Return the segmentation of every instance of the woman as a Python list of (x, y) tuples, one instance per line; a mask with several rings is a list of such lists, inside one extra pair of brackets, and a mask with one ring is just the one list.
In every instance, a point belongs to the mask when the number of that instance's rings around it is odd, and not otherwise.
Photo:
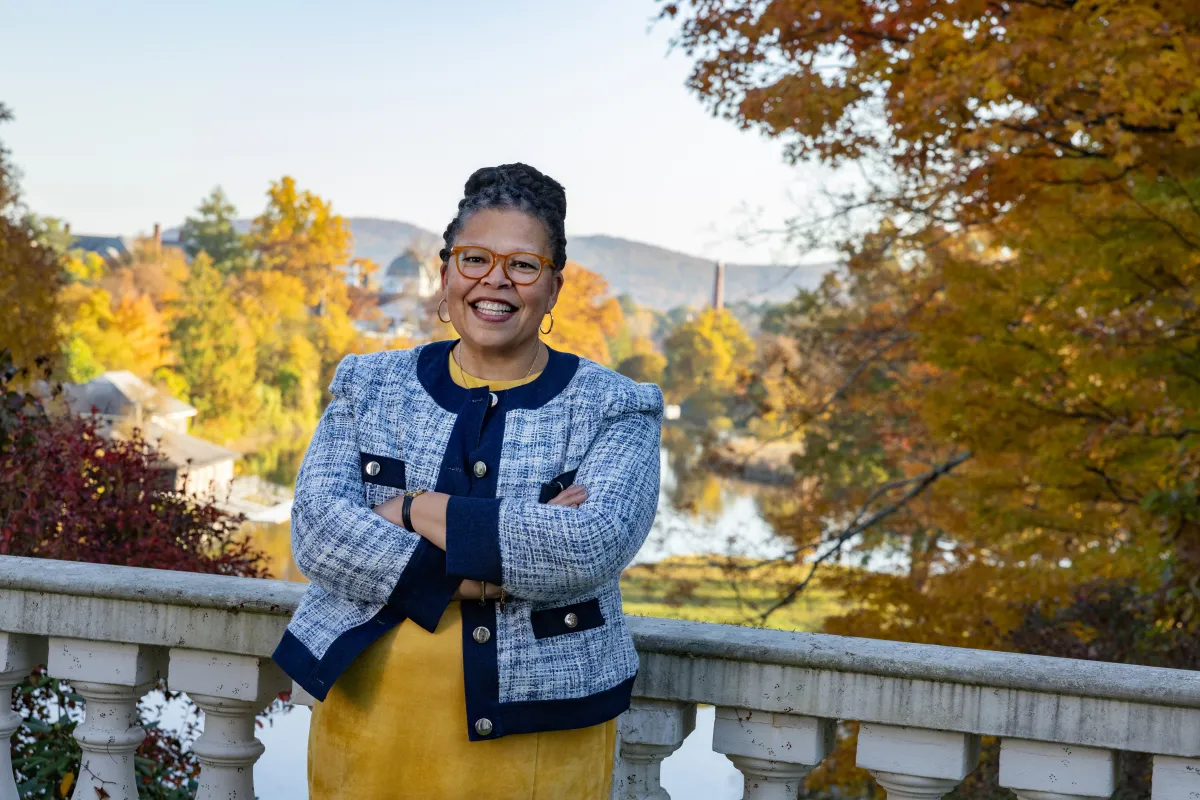
[(333, 397), (311, 442), (298, 477), (292, 521), (294, 560), (311, 583), (273, 656), (283, 669), (316, 698), (309, 745), (309, 797), (608, 800), (615, 740), (615, 717), (628, 707), (638, 660), (620, 608), (619, 575), (644, 542), (655, 513), (658, 495), (662, 396), (657, 387), (633, 382), (587, 360), (552, 350), (540, 341), (539, 332), (550, 332), (565, 265), (565, 193), (558, 183), (525, 164), (480, 169), (468, 180), (459, 210), (443, 236), (441, 318), (452, 323), (460, 340), (343, 359), (330, 386)]

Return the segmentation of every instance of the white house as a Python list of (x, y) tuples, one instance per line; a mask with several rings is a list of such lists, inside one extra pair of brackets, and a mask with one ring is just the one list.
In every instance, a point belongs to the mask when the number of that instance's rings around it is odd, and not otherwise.
[(140, 428), (146, 441), (154, 445), (163, 457), (162, 468), (172, 474), (176, 489), (197, 496), (207, 496), (223, 499), (229, 496), (234, 477), (234, 465), (240, 453), (187, 434), (190, 419), (198, 413), (194, 407), (152, 387), (129, 371), (109, 371), (84, 384), (67, 384), (64, 389), (70, 411), (80, 414), (96, 413), (105, 436), (120, 437), (132, 428)]

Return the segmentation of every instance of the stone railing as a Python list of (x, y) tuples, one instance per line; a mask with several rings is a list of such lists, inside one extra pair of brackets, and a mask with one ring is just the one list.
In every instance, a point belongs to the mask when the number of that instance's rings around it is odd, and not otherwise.
[[(727, 756), (744, 776), (746, 800), (795, 799), (804, 776), (830, 752), (837, 720), (861, 721), (856, 763), (871, 772), (893, 800), (936, 798), (956, 786), (976, 765), (981, 734), (1001, 737), (1000, 782), (1024, 800), (1107, 797), (1113, 792), (1118, 750), (1154, 753), (1153, 800), (1194, 800), (1200, 796), (1200, 673), (646, 618), (629, 620), (642, 659), (634, 706), (621, 718), (612, 797), (627, 800), (669, 797), (659, 784), (659, 767), (693, 729), (697, 702), (717, 707), (712, 749)], [(265, 748), (254, 736), (254, 716), (280, 692), (293, 687), (269, 657), (304, 587), (291, 583), (0, 556), (0, 689), (10, 690), (40, 663), (54, 676), (68, 679), (86, 702), (84, 722), (74, 730), (83, 754), (73, 798), (136, 799), (133, 753), (145, 734), (134, 718), (137, 701), (161, 676), (205, 711), (204, 731), (192, 747), (202, 767), (197, 796), (211, 800), (253, 800), (252, 767)], [(6, 747), (0, 749), (0, 800), (17, 797)], [(21, 717), (9, 708), (0, 708), (0, 741), (15, 733)]]

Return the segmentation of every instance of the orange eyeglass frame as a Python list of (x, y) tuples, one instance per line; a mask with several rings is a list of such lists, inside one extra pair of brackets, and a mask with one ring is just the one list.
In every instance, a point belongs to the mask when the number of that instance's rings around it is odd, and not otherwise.
[[(548, 266), (553, 268), (553, 259), (542, 256), (538, 254), (522, 251), (506, 254), (498, 254), (485, 247), (472, 245), (458, 245), (450, 249), (457, 270), (465, 279), (477, 281), (487, 277), (499, 262), (503, 273), (511, 282), (517, 285), (530, 285), (536, 282)], [(459, 255), (463, 250), (482, 250), (492, 255), (492, 263), (487, 272), (477, 277), (467, 276), (462, 270)], [(525, 282), (515, 280), (507, 269), (510, 258), (519, 255), (530, 256), (538, 260), (539, 272), (532, 280)]]

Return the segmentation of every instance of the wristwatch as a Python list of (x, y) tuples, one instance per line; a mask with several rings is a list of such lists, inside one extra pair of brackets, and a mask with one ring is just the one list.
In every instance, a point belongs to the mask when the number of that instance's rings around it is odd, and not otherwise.
[(413, 499), (427, 491), (423, 489), (418, 490), (410, 490), (404, 492), (404, 497), (401, 508), (401, 519), (402, 527), (410, 532), (416, 532), (411, 519), (411, 510)]

